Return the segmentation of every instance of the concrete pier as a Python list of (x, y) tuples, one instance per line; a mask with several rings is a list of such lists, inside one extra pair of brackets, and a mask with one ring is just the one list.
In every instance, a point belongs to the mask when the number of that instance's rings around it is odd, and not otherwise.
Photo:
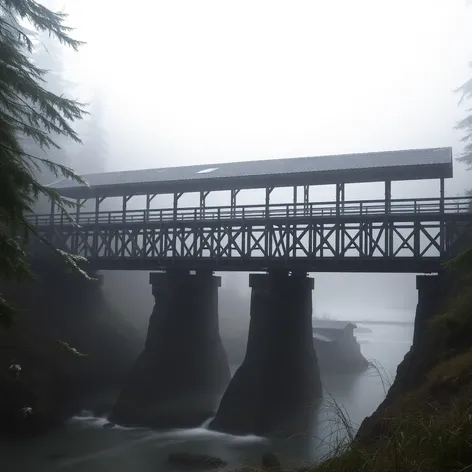
[(304, 274), (292, 275), (283, 273), (250, 274), (251, 300), (251, 318), (245, 359), (235, 374), (223, 397), (215, 419), (210, 425), (211, 429), (235, 434), (286, 435), (310, 431), (312, 417), (321, 395), (321, 385), (318, 366), (312, 338), (312, 290), (315, 282)]
[(162, 273), (151, 273), (150, 278), (155, 305), (151, 316), (144, 350), (130, 373), (129, 378), (110, 416), (110, 421), (127, 425), (143, 425), (159, 428), (173, 428), (198, 426), (215, 414), (220, 399), (230, 379), (230, 372), (226, 354), (219, 335), (218, 312), (218, 288), (221, 284), (221, 277), (214, 277), (211, 272), (197, 272), (194, 276), (185, 271)]

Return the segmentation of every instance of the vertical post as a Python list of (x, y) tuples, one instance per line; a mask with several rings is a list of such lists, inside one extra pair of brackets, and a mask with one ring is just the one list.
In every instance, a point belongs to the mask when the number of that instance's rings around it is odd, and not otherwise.
[(149, 219), (149, 215), (150, 209), (151, 199), (152, 199), (150, 194), (147, 194), (146, 197), (146, 205), (144, 218), (144, 222), (147, 223)]
[(100, 207), (101, 200), (100, 197), (97, 196), (95, 200), (95, 221), (96, 225), (98, 223)]
[[(129, 195), (127, 196), (123, 196), (122, 211), (122, 220), (123, 224), (126, 224), (127, 220), (127, 203), (133, 195)], [(121, 241), (120, 254), (123, 258), (125, 255), (125, 237), (126, 231), (124, 226), (122, 229), (121, 237)], [(132, 245), (132, 251), (134, 251), (136, 246)]]
[[(173, 208), (173, 219), (175, 223), (177, 221), (178, 203), (179, 198), (182, 196), (182, 193), (174, 193)], [(174, 223), (172, 230), (172, 260), (176, 259), (175, 258), (176, 252), (176, 245), (177, 239), (176, 235), (177, 231), (176, 225)], [(197, 248), (197, 243), (196, 246)]]
[(200, 213), (201, 219), (204, 219), (205, 217), (206, 199), (209, 193), (209, 191), (201, 191), (200, 194)]
[(391, 181), (385, 181), (385, 213), (388, 214), (391, 212)]
[(177, 220), (178, 202), (179, 199), (182, 194), (180, 193), (174, 193), (173, 206), (173, 220), (175, 221)]
[(439, 256), (442, 257), (444, 253), (445, 249), (445, 181), (443, 177), (440, 180), (440, 252)]
[[(72, 251), (73, 253), (78, 254), (79, 242), (79, 238), (78, 229), (76, 228), (75, 232), (75, 236), (73, 240), (73, 244)], [(76, 199), (76, 210), (75, 221), (76, 225), (79, 225), (80, 217), (80, 213), (81, 201), (80, 199)]]
[(336, 186), (336, 230), (335, 237), (336, 235), (335, 244), (335, 257), (339, 257), (342, 251), (341, 246), (341, 233), (343, 228), (340, 222), (341, 210), (341, 204), (344, 205), (344, 184), (339, 182)]
[(385, 181), (385, 216), (384, 224), (385, 226), (385, 253), (386, 257), (390, 257), (393, 253), (393, 227), (391, 222), (389, 216), (391, 212), (391, 181)]
[(310, 187), (309, 185), (305, 185), (303, 188), (304, 192), (304, 208), (305, 216), (308, 212), (309, 204), (310, 197), (309, 196)]
[(127, 202), (128, 201), (126, 196), (123, 196), (122, 207), (122, 218), (124, 224), (126, 221)]
[(340, 216), (341, 212), (341, 208), (344, 208), (345, 194), (345, 184), (343, 183), (339, 183), (341, 184), (336, 184), (336, 216)]
[[(291, 228), (292, 230), (291, 234), (292, 238), (292, 257), (295, 258), (296, 256), (296, 245), (295, 243), (297, 235), (297, 224), (295, 219), (294, 222)], [(295, 185), (293, 188), (293, 216), (296, 217), (298, 216), (298, 187)], [(287, 240), (287, 249), (289, 248), (290, 242), (291, 241)], [(291, 232), (287, 231), (287, 238), (289, 238), (290, 233)]]
[(267, 220), (269, 217), (270, 196), (270, 195), (273, 189), (273, 187), (268, 187), (266, 188), (265, 203), (265, 216)]
[(99, 256), (98, 255), (98, 231), (99, 213), (100, 209), (99, 211), (101, 201), (100, 197), (97, 196), (95, 199), (95, 225), (93, 233), (93, 237), (92, 252), (95, 257)]
[[(273, 255), (268, 252), (271, 250), (271, 227), (269, 223), (270, 200), (270, 195), (274, 187), (266, 187), (265, 202), (265, 215), (266, 223), (265, 227), (264, 244), (265, 254), (270, 256)], [(243, 239), (244, 241), (244, 236)]]
[(237, 196), (240, 190), (241, 189), (232, 189), (231, 192), (231, 204), (230, 202), (231, 210), (231, 217), (233, 217), (233, 219), (236, 215), (236, 212)]
[(150, 218), (151, 203), (152, 201), (156, 196), (156, 194), (147, 194), (146, 197), (146, 203), (145, 218), (145, 222), (148, 222)]
[(205, 202), (205, 192), (201, 191), (200, 194), (200, 219), (202, 219), (204, 218)]

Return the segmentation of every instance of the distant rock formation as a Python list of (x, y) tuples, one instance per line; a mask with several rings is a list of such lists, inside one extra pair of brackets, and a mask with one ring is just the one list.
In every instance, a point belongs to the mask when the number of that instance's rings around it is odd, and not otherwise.
[(339, 321), (320, 319), (313, 319), (313, 343), (317, 354), (320, 371), (323, 375), (327, 375), (337, 373), (352, 373), (361, 372), (368, 368), (369, 363), (362, 354), (360, 345), (357, 341), (354, 332), (356, 325), (346, 321)]

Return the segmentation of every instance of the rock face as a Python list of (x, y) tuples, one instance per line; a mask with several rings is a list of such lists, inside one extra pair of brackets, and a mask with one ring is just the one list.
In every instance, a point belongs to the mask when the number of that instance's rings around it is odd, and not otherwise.
[(210, 425), (211, 429), (237, 434), (282, 435), (305, 432), (310, 429), (313, 413), (321, 396), (321, 385), (317, 361), (312, 339), (312, 296), (313, 280), (302, 276), (272, 273), (267, 275), (253, 273), (250, 277), (250, 284), (252, 288), (250, 329), (245, 359), (235, 374), (225, 393), (215, 418)]
[(7, 365), (0, 361), (0, 384), (2, 401), (0, 403), (0, 435), (10, 437), (28, 437), (40, 434), (50, 429), (61, 427), (65, 418), (71, 413), (68, 403), (67, 379), (55, 370), (48, 367), (44, 359), (22, 356), (22, 374), (13, 377), (8, 371)]
[[(42, 264), (32, 263), (35, 279), (21, 283), (2, 281), (0, 291), (5, 298), (20, 310), (14, 317), (14, 325), (8, 329), (0, 329), (0, 434), (9, 437), (22, 437), (38, 435), (54, 428), (61, 427), (66, 419), (83, 409), (91, 410), (95, 413), (111, 410), (124, 379), (138, 354), (142, 340), (124, 316), (110, 305), (102, 290), (100, 280), (90, 281), (75, 274), (68, 273), (60, 261), (45, 259)], [(64, 349), (57, 341), (63, 341), (81, 353), (86, 353), (87, 357), (79, 357)], [(10, 368), (12, 364), (21, 366), (21, 370), (14, 375)], [(31, 414), (24, 415), (25, 407), (31, 408)]]
[(121, 395), (110, 416), (110, 421), (127, 425), (143, 425), (159, 428), (191, 427), (200, 425), (207, 419), (214, 415), (220, 398), (230, 379), (230, 373), (226, 355), (219, 335), (218, 318), (218, 288), (221, 278), (213, 277), (211, 273), (192, 275), (185, 273), (157, 273), (150, 276), (155, 302), (155, 306), (151, 316), (144, 350), (136, 361)]
[(334, 373), (339, 374), (347, 374), (360, 372), (364, 371), (368, 368), (369, 364), (361, 352), (360, 345), (354, 336), (350, 337), (345, 336), (338, 339), (323, 339), (323, 337), (315, 335), (313, 340), (319, 364), (321, 375), (329, 375)]
[(415, 323), (414, 330), (413, 345), (418, 345), (423, 340), (424, 336), (428, 331), (428, 325), (431, 319), (438, 311), (444, 303), (442, 302), (445, 297), (445, 293), (446, 281), (445, 277), (437, 276), (416, 276), (416, 287), (418, 291), (418, 302), (415, 315)]
[(425, 381), (431, 370), (443, 360), (470, 346), (470, 335), (468, 330), (464, 330), (463, 337), (459, 336), (449, 339), (447, 333), (432, 329), (431, 322), (434, 316), (447, 310), (449, 300), (453, 300), (463, 290), (467, 290), (461, 282), (446, 274), (431, 276), (417, 276), (418, 302), (416, 312), (413, 344), (403, 360), (398, 367), (395, 379), (385, 399), (374, 413), (363, 421), (357, 433), (357, 440), (367, 443), (380, 437), (391, 415), (388, 410), (412, 391), (420, 387)]
[(280, 471), (281, 469), (281, 465), (280, 461), (277, 456), (273, 453), (264, 453), (262, 457), (262, 467), (265, 469), (271, 470), (275, 472), (276, 471)]

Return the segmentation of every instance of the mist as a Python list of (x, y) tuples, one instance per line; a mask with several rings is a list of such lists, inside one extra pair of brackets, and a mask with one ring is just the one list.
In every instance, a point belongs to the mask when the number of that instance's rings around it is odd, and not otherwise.
[[(43, 0), (46, 7), (68, 13), (67, 24), (75, 28), (71, 36), (86, 43), (77, 53), (38, 33), (33, 58), (37, 66), (52, 70), (47, 76), (47, 86), (54, 94), (62, 94), (85, 104), (90, 115), (73, 125), (84, 143), (79, 144), (57, 137), (60, 148), (47, 156), (69, 166), (82, 175), (109, 172), (261, 160), (423, 148), (452, 147), (455, 158), (463, 152), (462, 134), (454, 128), (469, 110), (456, 90), (472, 76), (469, 62), (472, 58), (472, 9), (466, 0), (330, 0), (286, 2), (275, 0), (241, 0), (235, 3), (218, 0), (145, 1), (136, 6), (107, 0)], [(379, 357), (392, 377), (412, 343), (417, 301), (416, 274), (350, 273), (316, 273), (308, 274), (314, 278), (313, 314), (320, 322), (349, 321), (362, 325), (355, 336), (352, 325), (351, 342), (364, 362)], [(155, 458), (162, 459), (175, 445), (236, 456), (251, 452), (239, 444), (247, 440), (260, 459), (261, 446), (251, 439), (211, 432), (204, 427), (155, 436), (153, 430), (126, 430), (110, 419), (101, 442), (81, 432), (74, 422), (96, 428), (98, 416), (75, 416), (63, 439), (53, 437), (54, 446), (80, 450), (76, 460), (124, 471), (132, 461), (155, 468)], [(84, 325), (82, 337), (96, 347), (97, 357), (107, 350), (103, 363), (125, 364), (114, 352), (126, 351), (122, 356), (133, 365), (144, 343), (155, 302), (149, 282), (149, 271), (124, 271), (102, 271), (103, 282), (94, 293), (107, 316), (97, 316), (96, 324)], [(222, 278), (218, 310), (219, 331), (232, 375), (243, 361), (249, 332), (251, 294), (248, 272), (214, 272)], [(360, 423), (385, 399), (384, 385), (358, 371), (328, 376), (319, 369), (323, 392), (334, 393), (337, 401), (346, 405), (354, 421)], [(391, 182), (392, 199), (439, 197), (439, 180)], [(445, 181), (445, 197), (463, 196), (472, 187), (470, 171), (454, 158), (454, 177)], [(345, 201), (385, 199), (384, 182), (345, 185)], [(335, 199), (336, 185), (310, 186), (310, 202), (331, 202)], [(264, 204), (265, 190), (240, 190), (237, 205)], [(207, 206), (230, 205), (230, 192), (214, 191), (206, 199)], [(271, 195), (271, 204), (292, 201), (294, 188), (275, 188)], [(172, 195), (155, 195), (149, 209), (171, 209)], [(100, 203), (100, 211), (121, 210), (122, 198), (112, 196)], [(178, 207), (199, 207), (199, 193), (183, 194)], [(144, 210), (146, 195), (130, 197), (127, 210)], [(52, 185), (58, 178), (45, 171), (39, 180)], [(49, 213), (50, 203), (40, 201), (36, 212)], [(96, 203), (88, 200), (83, 210), (94, 211)], [(334, 338), (320, 336), (317, 340), (332, 345)], [(102, 333), (110, 332), (112, 341), (102, 342)], [(299, 202), (303, 201), (303, 187), (296, 189)], [(119, 372), (120, 390), (124, 381), (123, 367)], [(112, 454), (108, 444), (123, 451)], [(70, 430), (81, 440), (70, 441)], [(316, 347), (318, 370), (321, 350)]]
[[(460, 134), (453, 127), (465, 113), (454, 90), (470, 76), (468, 62), (472, 56), (471, 11), (463, 0), (373, 1), (301, 1), (289, 6), (279, 1), (242, 1), (232, 5), (216, 1), (148, 2), (138, 14), (110, 2), (70, 1), (46, 1), (47, 6), (64, 9), (76, 31), (74, 36), (87, 43), (78, 54), (64, 49), (61, 53), (65, 78), (73, 85), (68, 93), (90, 103), (96, 139), (101, 140), (101, 149), (91, 157), (87, 147), (76, 153), (73, 164), (81, 174), (99, 172), (235, 161), (429, 147), (452, 146), (456, 156), (461, 150)], [(416, 295), (414, 275), (315, 274), (314, 313), (341, 319), (380, 319), (413, 320)], [(109, 298), (130, 318), (144, 336), (153, 301), (147, 273), (105, 273), (105, 287)], [(224, 274), (220, 299), (222, 338), (231, 338), (238, 332), (244, 345), (248, 325), (249, 291), (247, 274)], [(393, 198), (437, 196), (437, 182), (395, 182), (392, 187)], [(382, 198), (382, 187), (376, 184), (346, 185), (346, 199)], [(471, 178), (456, 161), (453, 180), (446, 182), (446, 196), (463, 194)], [(334, 186), (317, 188), (316, 200), (333, 200)], [(241, 204), (254, 202), (259, 196), (248, 190), (237, 197)], [(223, 305), (228, 296), (242, 299), (237, 311)], [(209, 204), (225, 204), (220, 197), (211, 195)], [(291, 189), (281, 190), (273, 199), (284, 198)], [(163, 199), (154, 205), (166, 207)], [(131, 208), (142, 208), (138, 201)]]

